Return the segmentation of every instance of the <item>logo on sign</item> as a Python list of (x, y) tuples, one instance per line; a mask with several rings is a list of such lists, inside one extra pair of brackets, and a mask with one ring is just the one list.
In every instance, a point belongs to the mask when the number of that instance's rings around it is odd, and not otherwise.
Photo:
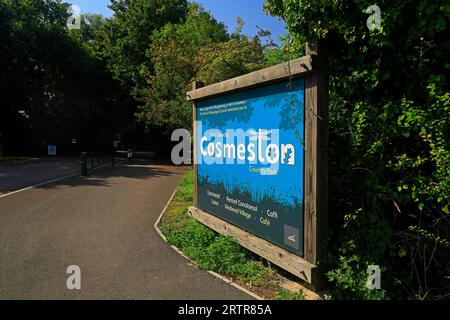
[(204, 134), (200, 140), (200, 152), (202, 156), (216, 159), (218, 163), (223, 163), (223, 159), (228, 164), (234, 164), (236, 160), (242, 163), (246, 161), (253, 164), (269, 164), (274, 165), (279, 163), (283, 164), (295, 166), (295, 147), (291, 144), (279, 144), (279, 129), (273, 129), (272, 130), (262, 129), (257, 130), (251, 129), (247, 130), (239, 129), (228, 130), (224, 133), (217, 129), (209, 129)]
[(285, 244), (293, 248), (298, 249), (299, 249), (299, 244), (297, 240), (299, 236), (299, 229), (297, 228), (292, 227), (288, 225), (284, 225), (284, 240)]

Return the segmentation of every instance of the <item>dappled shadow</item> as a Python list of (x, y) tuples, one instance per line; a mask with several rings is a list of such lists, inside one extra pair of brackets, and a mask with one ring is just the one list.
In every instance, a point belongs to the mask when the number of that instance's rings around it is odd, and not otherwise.
[(57, 158), (48, 158), (47, 157), (29, 160), (3, 163), (0, 163), (0, 195), (4, 194), (32, 186), (38, 185), (38, 184), (74, 174), (80, 171), (80, 159), (63, 157)]
[(168, 163), (163, 163), (149, 160), (143, 161), (138, 160), (131, 163), (119, 163), (113, 168), (109, 166), (101, 167), (88, 172), (88, 176), (84, 177), (82, 175), (66, 179), (35, 187), (37, 189), (49, 189), (61, 187), (78, 187), (83, 186), (106, 187), (116, 184), (121, 181), (116, 179), (124, 179), (128, 180), (127, 183), (137, 180), (149, 179), (157, 177), (165, 177), (174, 175), (178, 175), (184, 172), (185, 168), (181, 167), (177, 167)]

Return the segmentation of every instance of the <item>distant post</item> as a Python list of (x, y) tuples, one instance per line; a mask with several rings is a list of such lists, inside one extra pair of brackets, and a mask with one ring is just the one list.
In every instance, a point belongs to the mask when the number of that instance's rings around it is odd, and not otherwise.
[(88, 153), (84, 152), (82, 153), (81, 154), (81, 172), (82, 176), (87, 176), (87, 154)]
[[(197, 152), (198, 152), (197, 148), (197, 144), (194, 138), (193, 141), (193, 162), (194, 178), (195, 176), (194, 183), (194, 206), (198, 208), (198, 196), (197, 192), (198, 186), (197, 180), (198, 172), (198, 166), (196, 162), (197, 158)], [(192, 101), (193, 107), (193, 137), (196, 137), (195, 136), (197, 129), (196, 125), (197, 119), (197, 114), (196, 116), (197, 111), (196, 104), (195, 100)], [(203, 83), (198, 81), (194, 81), (193, 83), (192, 81), (192, 89), (193, 91), (201, 88), (205, 86), (204, 85)]]

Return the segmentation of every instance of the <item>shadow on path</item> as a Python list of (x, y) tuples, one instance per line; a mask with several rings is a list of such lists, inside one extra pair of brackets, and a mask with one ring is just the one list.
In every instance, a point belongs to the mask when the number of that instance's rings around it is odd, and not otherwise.
[(90, 171), (86, 177), (81, 176), (66, 179), (39, 186), (34, 188), (41, 189), (48, 189), (57, 188), (61, 186), (73, 187), (82, 186), (89, 186), (108, 187), (111, 182), (111, 178), (115, 178), (138, 179), (136, 180), (170, 176), (177, 174), (176, 169), (183, 169), (172, 166), (146, 161), (135, 162), (137, 163), (125, 164), (120, 164), (114, 168), (106, 166)]

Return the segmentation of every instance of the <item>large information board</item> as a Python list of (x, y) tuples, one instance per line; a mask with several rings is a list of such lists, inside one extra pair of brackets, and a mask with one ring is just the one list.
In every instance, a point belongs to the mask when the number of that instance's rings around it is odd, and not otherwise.
[(304, 246), (304, 175), (305, 81), (301, 77), (260, 87), (245, 90), (197, 101), (195, 111), (196, 115), (197, 189), (198, 208), (289, 251), (297, 255), (302, 255)]

